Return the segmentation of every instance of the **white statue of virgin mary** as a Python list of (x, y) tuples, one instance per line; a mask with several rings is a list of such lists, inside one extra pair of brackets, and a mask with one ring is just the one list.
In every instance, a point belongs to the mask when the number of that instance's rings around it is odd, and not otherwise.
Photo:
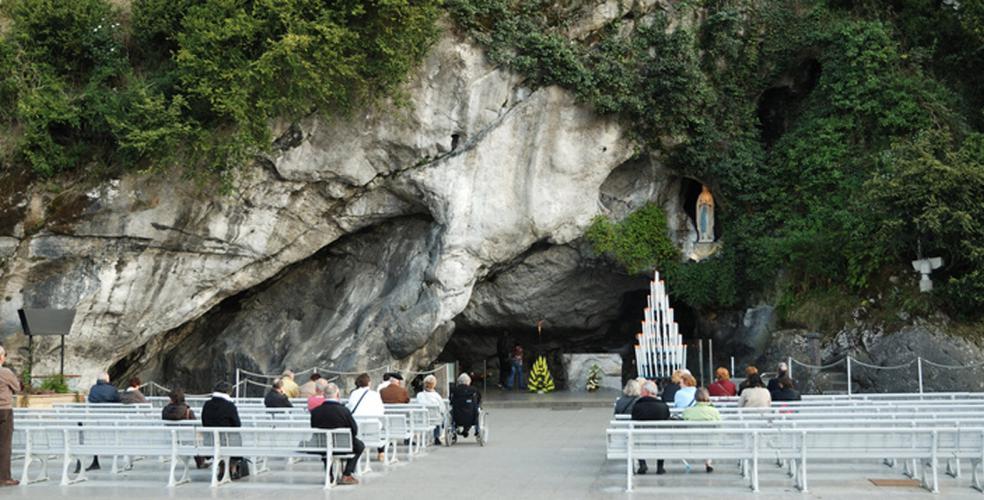
[(701, 194), (699, 195), (696, 206), (696, 212), (698, 235), (698, 243), (709, 243), (714, 241), (714, 202), (712, 194), (707, 186), (703, 184)]

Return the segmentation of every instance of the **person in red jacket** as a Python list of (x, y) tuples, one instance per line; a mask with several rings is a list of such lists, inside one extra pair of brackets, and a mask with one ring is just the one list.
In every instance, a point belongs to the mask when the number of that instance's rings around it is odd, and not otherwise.
[(730, 375), (729, 370), (723, 367), (720, 367), (715, 371), (716, 381), (708, 386), (708, 391), (711, 396), (737, 396), (737, 389), (734, 383), (730, 381)]

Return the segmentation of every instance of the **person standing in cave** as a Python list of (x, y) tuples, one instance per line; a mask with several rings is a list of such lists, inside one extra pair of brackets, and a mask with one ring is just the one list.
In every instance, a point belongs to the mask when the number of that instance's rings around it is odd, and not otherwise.
[(509, 377), (511, 374), (510, 358), (509, 341), (509, 334), (503, 331), (498, 338), (497, 346), (497, 350), (499, 373), (499, 382), (498, 386), (500, 389), (506, 387), (509, 383)]
[(507, 390), (511, 391), (518, 376), (518, 383), (515, 384), (520, 390), (526, 390), (525, 378), (523, 370), (523, 360), (524, 354), (522, 346), (518, 343), (516, 343), (511, 351), (510, 360), (510, 373), (506, 385)]

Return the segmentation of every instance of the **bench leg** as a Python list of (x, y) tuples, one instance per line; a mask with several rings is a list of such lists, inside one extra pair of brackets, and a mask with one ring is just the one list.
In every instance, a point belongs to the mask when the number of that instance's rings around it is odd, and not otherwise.
[(751, 487), (752, 491), (757, 492), (759, 491), (759, 478), (758, 474), (759, 472), (758, 459), (754, 458), (752, 461), (752, 467), (751, 478), (752, 482)]
[(80, 468), (79, 472), (75, 478), (70, 478), (68, 472), (70, 465), (76, 461), (72, 455), (67, 451), (66, 451), (63, 462), (63, 466), (61, 484), (63, 486), (80, 482), (87, 480), (84, 463)]
[(984, 493), (984, 485), (982, 485), (981, 475), (978, 473), (978, 469), (984, 468), (984, 460), (973, 460), (972, 463), (973, 470), (972, 471), (972, 487), (983, 493)]
[(953, 459), (946, 459), (946, 474), (954, 478), (961, 478), (961, 463), (959, 458), (955, 458)]
[[(222, 484), (231, 482), (231, 469), (229, 460), (223, 460), (220, 454), (216, 453), (213, 456), (213, 462), (211, 474), (211, 482), (210, 486), (214, 488)], [(219, 481), (218, 476), (220, 465), (223, 471), (223, 478)]]
[(626, 471), (626, 477), (627, 483), (626, 491), (629, 492), (633, 491), (632, 477), (633, 473), (633, 461), (630, 453), (626, 461), (627, 466)]

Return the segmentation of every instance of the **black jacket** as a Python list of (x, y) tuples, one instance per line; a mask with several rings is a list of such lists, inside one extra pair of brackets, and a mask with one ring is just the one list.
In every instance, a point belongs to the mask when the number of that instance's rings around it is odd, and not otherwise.
[(787, 372), (779, 371), (781, 372), (777, 372), (776, 376), (770, 379), (767, 384), (767, 388), (772, 394), (779, 389), (779, 379), (783, 378), (783, 377), (787, 376)]
[(452, 389), (449, 397), (451, 408), (452, 417), (456, 425), (477, 425), (478, 410), (481, 402), (481, 395), (477, 389), (469, 385), (458, 384)]
[(268, 408), (293, 407), (293, 406), (286, 395), (271, 389), (266, 395), (264, 399), (264, 406)]
[(319, 406), (310, 411), (310, 420), (312, 428), (330, 429), (349, 428), (354, 438), (358, 432), (358, 425), (349, 409), (345, 405), (333, 400), (327, 400)]
[(241, 427), (241, 423), (236, 406), (233, 402), (219, 397), (213, 397), (203, 404), (201, 419), (203, 427)]
[(680, 389), (680, 385), (676, 383), (670, 382), (664, 387), (661, 398), (663, 402), (669, 403), (673, 403), (675, 396), (676, 392)]
[(801, 396), (797, 390), (790, 388), (784, 389), (778, 388), (775, 390), (770, 390), (772, 401), (797, 401), (801, 400)]
[(636, 401), (631, 414), (632, 420), (668, 420), (670, 417), (670, 410), (667, 404), (658, 399), (650, 397), (641, 397)]

